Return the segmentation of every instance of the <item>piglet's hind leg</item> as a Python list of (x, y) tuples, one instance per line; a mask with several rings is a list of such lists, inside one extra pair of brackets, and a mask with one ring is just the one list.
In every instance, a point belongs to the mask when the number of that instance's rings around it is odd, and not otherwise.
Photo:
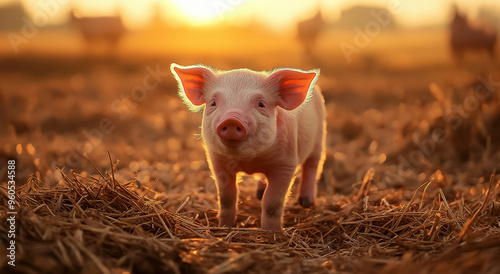
[(257, 199), (261, 200), (265, 191), (266, 187), (267, 187), (267, 183), (266, 179), (264, 175), (254, 175), (254, 179), (258, 181), (258, 185), (257, 189), (256, 194)]
[(314, 203), (315, 198), (316, 194), (316, 184), (318, 177), (319, 173), (319, 169), (321, 158), (311, 157), (306, 160), (302, 166), (302, 175), (300, 179), (299, 190), (299, 196), (298, 201), (301, 206), (306, 208), (311, 207)]

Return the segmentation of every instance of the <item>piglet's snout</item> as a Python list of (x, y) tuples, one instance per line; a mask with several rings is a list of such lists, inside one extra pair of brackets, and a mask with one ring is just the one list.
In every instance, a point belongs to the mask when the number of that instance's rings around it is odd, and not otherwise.
[(239, 119), (235, 118), (227, 118), (220, 123), (217, 127), (217, 133), (223, 143), (228, 146), (234, 146), (245, 139), (247, 135), (247, 128)]

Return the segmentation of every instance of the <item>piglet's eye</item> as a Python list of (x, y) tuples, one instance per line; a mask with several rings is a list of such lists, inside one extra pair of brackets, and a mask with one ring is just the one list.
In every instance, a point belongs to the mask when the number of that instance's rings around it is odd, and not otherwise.
[(212, 106), (216, 106), (216, 103), (214, 99), (210, 104)]
[(264, 108), (265, 106), (266, 105), (262, 102), (259, 102), (258, 105), (259, 108)]

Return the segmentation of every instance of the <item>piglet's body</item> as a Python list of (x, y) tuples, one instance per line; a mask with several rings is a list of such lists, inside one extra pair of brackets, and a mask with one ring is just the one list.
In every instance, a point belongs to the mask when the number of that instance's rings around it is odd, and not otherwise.
[(180, 94), (186, 104), (194, 111), (204, 109), (204, 115), (202, 125), (202, 136), (207, 153), (207, 157), (218, 188), (220, 212), (219, 213), (219, 226), (234, 226), (236, 218), (237, 190), (237, 175), (242, 172), (249, 174), (257, 174), (260, 179), (257, 194), (262, 200), (262, 229), (282, 230), (282, 217), (285, 199), (298, 168), (302, 166), (302, 170), (299, 189), (299, 203), (306, 208), (314, 204), (317, 177), (321, 173), (324, 157), (326, 125), (325, 118), (324, 100), (318, 89), (314, 87), (319, 75), (319, 70), (307, 71), (292, 69), (280, 69), (269, 72), (256, 72), (245, 69), (225, 71), (215, 71), (203, 66), (195, 66), (183, 67), (172, 63), (171, 70), (178, 82)]

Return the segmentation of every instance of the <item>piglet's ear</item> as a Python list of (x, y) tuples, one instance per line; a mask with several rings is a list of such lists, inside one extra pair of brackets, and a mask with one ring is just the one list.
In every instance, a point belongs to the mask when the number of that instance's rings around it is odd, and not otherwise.
[[(171, 71), (178, 83), (179, 87), (179, 93), (183, 100), (189, 105), (191, 104), (195, 106), (199, 106), (205, 103), (205, 100), (203, 96), (203, 89), (208, 80), (215, 76), (210, 70), (204, 67), (200, 66), (191, 66), (185, 67), (172, 63), (171, 66)], [(186, 99), (189, 101), (188, 103)]]
[(292, 110), (301, 105), (311, 93), (319, 76), (319, 70), (305, 71), (288, 69), (284, 69), (273, 73), (268, 77), (267, 81), (270, 85), (278, 87), (279, 96), (278, 103), (279, 106), (287, 110)]

